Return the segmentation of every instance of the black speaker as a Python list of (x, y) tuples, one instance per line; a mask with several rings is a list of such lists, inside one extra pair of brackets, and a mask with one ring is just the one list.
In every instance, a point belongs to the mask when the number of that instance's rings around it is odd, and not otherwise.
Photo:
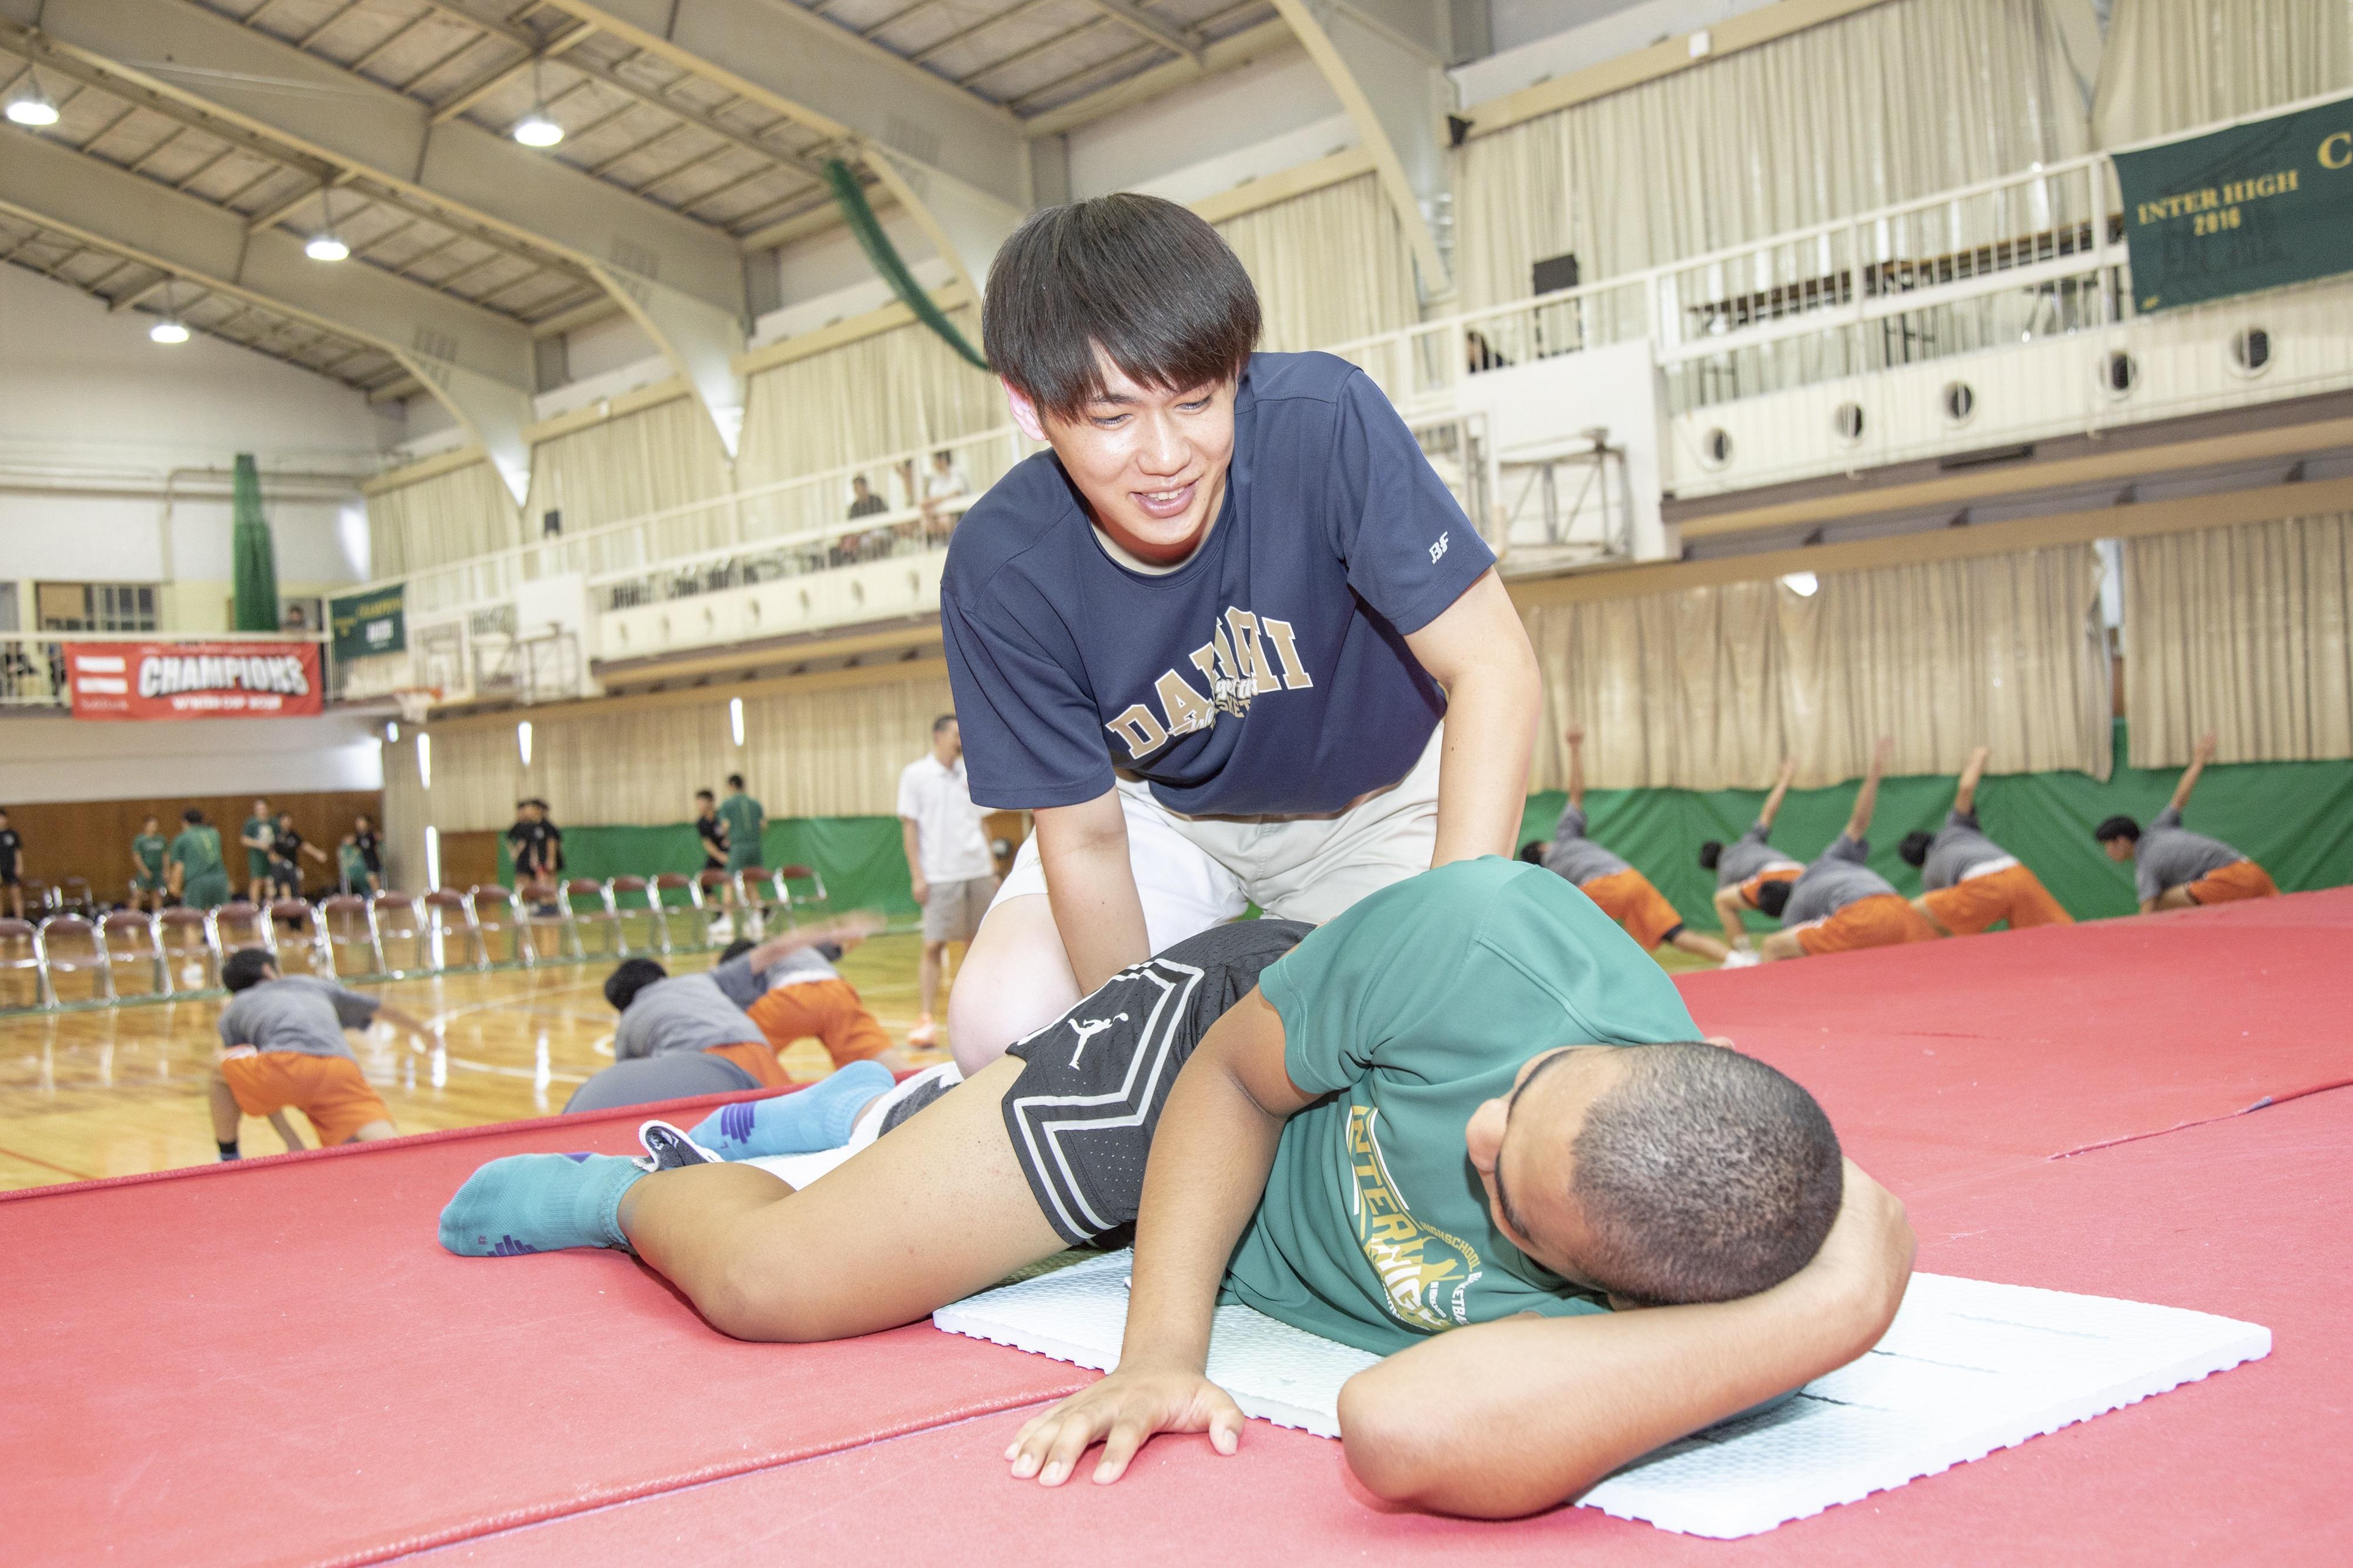
[(1533, 293), (1542, 295), (1577, 287), (1579, 282), (1579, 268), (1577, 257), (1572, 252), (1536, 261), (1533, 268)]
[(543, 513), (542, 519), (543, 537), (559, 537), (562, 532), (562, 521), (560, 510), (552, 510)]

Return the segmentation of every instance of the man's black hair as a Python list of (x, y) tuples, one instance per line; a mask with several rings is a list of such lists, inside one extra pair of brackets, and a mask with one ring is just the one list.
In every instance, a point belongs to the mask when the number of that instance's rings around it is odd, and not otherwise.
[(2095, 841), (2105, 843), (2117, 838), (2137, 844), (2141, 835), (2140, 826), (2133, 817), (2124, 815), (2115, 815), (2102, 821), (2095, 828), (2094, 834)]
[(634, 957), (623, 961), (607, 977), (602, 988), (608, 1004), (625, 1013), (637, 994), (647, 987), (668, 977), (664, 965), (649, 958)]
[(757, 944), (750, 938), (738, 938), (727, 945), (721, 952), (718, 962), (722, 963), (728, 963), (752, 951)]
[(1770, 918), (1780, 919), (1784, 913), (1793, 888), (1793, 882), (1778, 879), (1764, 882), (1759, 886), (1757, 895), (1757, 906)]
[(1597, 1282), (1619, 1296), (1654, 1305), (1716, 1301), (1753, 1295), (1789, 1278), (1814, 1258), (1836, 1216), (1842, 1198), (1841, 1151), (1827, 1117), (1806, 1089), (1767, 1065), (1737, 1052), (1699, 1042), (1618, 1047), (1622, 1076), (1589, 1106), (1573, 1147), (1572, 1196), (1579, 1206), (1593, 1248), (1582, 1260)]
[(1899, 857), (1906, 863), (1916, 868), (1924, 866), (1934, 842), (1934, 836), (1926, 832), (1915, 831), (1905, 835), (1898, 847)]
[(1699, 851), (1699, 863), (1702, 868), (1713, 871), (1718, 867), (1724, 847), (1720, 841), (1711, 840), (1703, 843)]
[(701, 800), (711, 800), (715, 798), (712, 791), (707, 788), (702, 788), (694, 792), (694, 798)]
[(205, 822), (205, 815), (200, 809), (191, 807), (184, 811), (182, 817), (184, 823), (193, 826), (202, 826)]
[(951, 711), (938, 716), (932, 724), (932, 734), (936, 735), (949, 726), (957, 722), (955, 713)]
[(244, 948), (229, 954), (222, 963), (220, 972), (223, 986), (231, 993), (242, 993), (265, 980), (264, 971), (274, 966), (271, 956), (266, 950), (259, 948)]
[(737, 773), (732, 773), (726, 776), (725, 782), (730, 788), (741, 792), (744, 786), (744, 775)]
[(1547, 841), (1540, 840), (1531, 840), (1523, 845), (1518, 852), (1517, 858), (1531, 865), (1543, 865), (1549, 847)]
[(984, 314), (984, 346), (992, 369), (1046, 414), (1070, 421), (1106, 391), (1096, 351), (1138, 384), (1175, 394), (1232, 380), (1244, 369), (1261, 331), (1261, 313), (1254, 285), (1234, 252), (1209, 224), (1182, 205), (1154, 196), (1120, 193), (1038, 211), (1028, 218), (997, 253), (989, 270)]

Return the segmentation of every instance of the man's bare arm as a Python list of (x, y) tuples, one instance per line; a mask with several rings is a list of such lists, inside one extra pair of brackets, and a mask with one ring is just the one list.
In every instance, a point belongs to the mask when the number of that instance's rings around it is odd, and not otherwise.
[(388, 1003), (379, 1002), (375, 1010), (375, 1018), (411, 1035), (422, 1048), (429, 1049), (439, 1047), (443, 1042), (438, 1027)]
[(882, 929), (883, 920), (870, 912), (860, 910), (815, 926), (795, 928), (760, 944), (744, 954), (754, 973), (763, 973), (794, 952), (830, 942), (848, 944), (857, 942)]
[(1744, 901), (1737, 886), (1718, 889), (1714, 896), (1714, 903), (1723, 927), (1727, 943), (1736, 947), (1745, 947), (1749, 944), (1743, 911)]
[(1338, 1412), (1347, 1459), (1357, 1479), (1384, 1500), (1432, 1510), (1487, 1518), (1518, 1517), (1577, 1496), (1632, 1458), (1848, 1363), (1878, 1342), (1894, 1317), (1910, 1274), (1914, 1240), (1900, 1204), (1850, 1163), (1841, 1213), (1817, 1258), (1780, 1286), (1740, 1300), (1550, 1319), (1528, 1315), (1440, 1334), (1356, 1374), (1343, 1387)]
[(1990, 749), (1980, 745), (1971, 752), (1958, 781), (1953, 809), (1959, 814), (1968, 815), (1973, 811), (1976, 790), (1981, 781)]
[(1785, 800), (1796, 770), (1795, 757), (1785, 757), (1781, 764), (1775, 783), (1759, 813), (1757, 820), (1769, 831)]
[(1116, 973), (1150, 957), (1150, 942), (1131, 863), (1123, 806), (1115, 787), (1091, 801), (1071, 805), (1038, 809), (1033, 817), (1053, 919), (1082, 995), (1092, 993)]
[(1229, 1397), (1204, 1376), (1211, 1323), (1228, 1258), (1262, 1196), (1284, 1121), (1313, 1100), (1292, 1085), (1283, 1068), (1284, 1036), (1280, 1015), (1254, 989), (1211, 1026), (1169, 1091), (1148, 1160), (1136, 1229), (1134, 1277), (1121, 1361), (1113, 1373), (1024, 1426), (1007, 1455), (1018, 1478), (1034, 1475), (1050, 1486), (1068, 1478), (1094, 1441), (1105, 1446), (1092, 1478), (1101, 1483), (1118, 1479), (1135, 1452), (1156, 1432), (1208, 1430), (1220, 1453), (1235, 1452), (1243, 1417)]
[(1498, 574), (1491, 568), (1439, 616), (1405, 638), (1411, 653), (1448, 693), (1433, 866), (1490, 854), (1513, 856), (1525, 804), (1527, 775), (1543, 696), (1538, 667), (1523, 625)]
[(2183, 771), (2170, 802), (2171, 808), (2177, 813), (2184, 810), (2205, 766), (2212, 760), (2216, 751), (2216, 735), (2209, 733), (2199, 740), (2194, 750), (2192, 763)]
[(902, 816), (901, 820), (902, 835), (902, 847), (911, 875), (911, 889), (914, 901), (920, 905), (927, 901), (929, 889), (922, 870), (919, 827), (914, 819)]
[(1862, 784), (1860, 789), (1845, 831), (1845, 837), (1857, 840), (1867, 837), (1875, 805), (1880, 783), (1892, 755), (1892, 738), (1882, 736), (1876, 744)]

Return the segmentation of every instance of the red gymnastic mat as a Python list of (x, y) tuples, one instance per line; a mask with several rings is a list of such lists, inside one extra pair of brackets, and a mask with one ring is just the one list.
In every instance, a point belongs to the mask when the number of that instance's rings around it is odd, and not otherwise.
[(1001, 1414), (463, 1543), (426, 1560), (522, 1568), (665, 1560), (675, 1553), (859, 1567), (979, 1554), (1047, 1567), (1100, 1568), (1113, 1542), (1120, 1564), (1268, 1563), (1303, 1565), (1414, 1561), (1542, 1564), (1995, 1563), (2337, 1563), (2353, 1529), (2353, 1501), (2336, 1442), (2353, 1388), (2341, 1308), (2353, 1284), (2341, 1217), (2353, 1198), (2353, 1090), (2338, 1090), (2227, 1121), (1990, 1178), (1915, 1207), (1922, 1268), (2228, 1312), (2274, 1328), (2271, 1358), (1762, 1535), (1727, 1542), (1678, 1536), (1578, 1508), (1501, 1525), (1440, 1520), (1386, 1509), (1353, 1485), (1336, 1443), (1252, 1422), (1238, 1458), (1219, 1459), (1201, 1438), (1158, 1439), (1115, 1487), (1073, 1482), (1053, 1492), (1008, 1479), (1000, 1455), (1029, 1411)]
[(1068, 1392), (1090, 1373), (922, 1327), (823, 1347), (758, 1346), (712, 1331), (659, 1279), (622, 1254), (578, 1252), (502, 1259), (455, 1258), (437, 1245), (437, 1213), (465, 1176), (488, 1159), (525, 1151), (627, 1151), (649, 1109), (692, 1120), (716, 1099), (543, 1121), (14, 1195), (0, 1206), (0, 1475), (8, 1503), (0, 1557), (15, 1562), (310, 1563), (367, 1561), (510, 1523), (798, 1458)]

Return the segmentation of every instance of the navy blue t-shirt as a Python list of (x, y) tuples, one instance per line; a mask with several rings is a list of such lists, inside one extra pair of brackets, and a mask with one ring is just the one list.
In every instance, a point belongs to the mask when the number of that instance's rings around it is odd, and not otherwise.
[(1383, 394), (1354, 365), (1327, 354), (1257, 354), (1246, 368), (1235, 398), (1235, 442), (1221, 510), (1204, 544), (1177, 568), (1156, 575), (1121, 565), (1103, 550), (1079, 494), (1050, 451), (1021, 462), (970, 510), (955, 531), (941, 595), (945, 647), (974, 802), (993, 809), (1036, 809), (1087, 802), (1113, 787), (1115, 767), (1142, 774), (1166, 806), (1188, 815), (1303, 815), (1332, 811), (1410, 771), (1444, 710), (1444, 696), (1403, 642), (1454, 603), (1495, 561)]

